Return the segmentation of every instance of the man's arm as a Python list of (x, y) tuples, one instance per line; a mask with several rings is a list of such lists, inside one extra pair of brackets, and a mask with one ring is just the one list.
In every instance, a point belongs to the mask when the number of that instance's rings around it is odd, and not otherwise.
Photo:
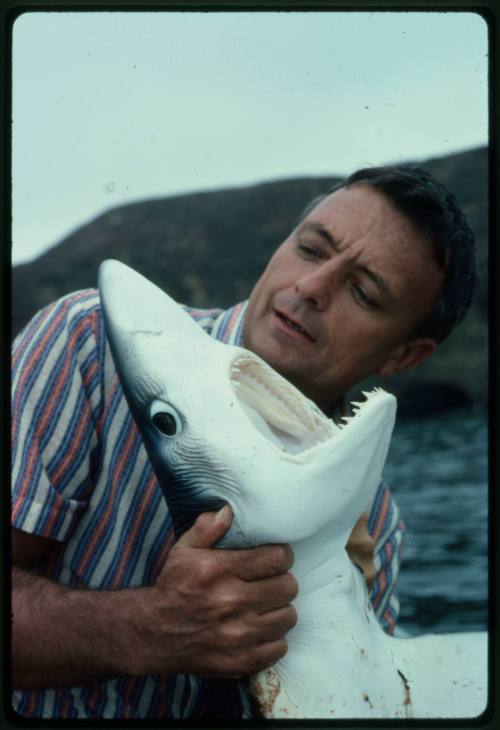
[(187, 672), (213, 676), (236, 676), (269, 665), (286, 653), (285, 635), (295, 622), (295, 610), (289, 605), (296, 592), (296, 582), (287, 572), (291, 562), (290, 550), (280, 545), (248, 551), (221, 551), (210, 548), (226, 530), (232, 517), (225, 512), (217, 524), (209, 514), (201, 518), (170, 552), (154, 585), (116, 590), (89, 589), (62, 585), (41, 576), (41, 562), (58, 543), (71, 540), (75, 526), (88, 507), (90, 474), (104, 448), (101, 441), (106, 402), (106, 369), (102, 322), (95, 293), (84, 291), (64, 298), (43, 310), (16, 340), (13, 356), (12, 454), (13, 458), (13, 523), (16, 528), (13, 541), (13, 656), (14, 686), (21, 688), (73, 685), (118, 676)]
[(51, 547), (52, 541), (15, 530), (13, 540), (13, 686), (22, 689), (41, 687), (76, 685), (123, 675), (186, 673), (217, 677), (235, 677), (261, 670), (278, 661), (287, 651), (285, 635), (296, 623), (296, 612), (290, 604), (297, 592), (297, 582), (288, 572), (293, 560), (290, 548), (278, 545), (238, 551), (211, 549), (228, 528), (232, 517), (227, 507), (216, 519), (213, 513), (204, 514), (172, 549), (155, 586), (111, 591), (65, 587), (33, 573), (28, 569)]
[(400, 609), (398, 596), (397, 583), (402, 557), (402, 549), (405, 527), (398, 507), (386, 483), (382, 481), (377, 492), (368, 523), (368, 528), (371, 536), (375, 542), (374, 557), (374, 562), (376, 574), (371, 590), (370, 598), (376, 615), (383, 629), (391, 635), (394, 631)]

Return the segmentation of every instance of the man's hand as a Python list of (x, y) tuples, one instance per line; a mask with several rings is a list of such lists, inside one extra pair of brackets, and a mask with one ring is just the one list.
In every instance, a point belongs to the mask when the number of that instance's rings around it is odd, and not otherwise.
[(351, 560), (359, 566), (364, 574), (369, 590), (372, 588), (376, 574), (375, 565), (373, 560), (375, 545), (375, 541), (370, 535), (367, 528), (369, 516), (369, 512), (364, 512), (355, 525), (349, 538), (346, 548)]
[[(146, 653), (149, 673), (182, 672), (215, 677), (236, 677), (262, 670), (278, 661), (287, 652), (286, 633), (296, 624), (296, 611), (290, 604), (297, 594), (297, 581), (288, 572), (293, 562), (293, 556), (289, 545), (271, 545), (242, 550), (223, 550), (212, 548), (229, 528), (232, 518), (231, 510), (226, 506), (218, 513), (203, 513), (190, 530), (186, 532), (172, 549), (146, 604), (151, 613), (147, 623), (141, 616), (142, 634), (137, 637), (136, 654), (138, 665), (130, 667), (133, 673), (139, 673)], [(149, 624), (152, 630), (144, 632), (144, 626)]]
[(296, 624), (296, 611), (290, 604), (297, 593), (297, 582), (288, 572), (293, 560), (291, 549), (283, 545), (272, 545), (246, 550), (221, 550), (212, 547), (228, 529), (233, 517), (228, 507), (217, 515), (205, 512), (172, 549), (155, 586), (114, 590), (77, 589), (55, 583), (30, 571), (54, 543), (17, 530), (13, 530), (13, 683), (16, 688), (55, 687), (81, 684), (126, 675), (190, 673), (206, 676), (234, 677), (260, 670), (273, 664), (287, 652), (285, 634)]

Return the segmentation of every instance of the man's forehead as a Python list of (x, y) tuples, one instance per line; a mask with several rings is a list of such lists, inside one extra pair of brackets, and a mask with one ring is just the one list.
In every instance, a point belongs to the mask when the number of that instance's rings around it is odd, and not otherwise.
[(380, 221), (387, 216), (401, 218), (401, 223), (411, 223), (395, 207), (389, 199), (381, 192), (366, 184), (358, 183), (348, 187), (343, 187), (329, 194), (310, 212), (304, 221), (313, 221), (320, 219), (334, 223), (337, 221), (345, 224), (350, 223), (353, 227), (364, 228), (372, 226), (374, 222)]
[(321, 233), (321, 229), (335, 241), (338, 245), (362, 238), (379, 240), (387, 247), (396, 248), (402, 252), (406, 249), (413, 256), (428, 259), (432, 254), (432, 246), (426, 237), (421, 233), (404, 213), (398, 210), (385, 194), (367, 184), (357, 183), (348, 187), (341, 188), (327, 195), (306, 217), (302, 222), (302, 226)]

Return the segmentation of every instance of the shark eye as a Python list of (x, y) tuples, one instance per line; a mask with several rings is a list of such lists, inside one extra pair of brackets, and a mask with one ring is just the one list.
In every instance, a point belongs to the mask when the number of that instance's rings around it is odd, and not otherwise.
[(181, 431), (182, 425), (180, 417), (173, 408), (164, 403), (154, 403), (151, 409), (151, 419), (154, 426), (165, 436), (172, 437), (176, 435)]

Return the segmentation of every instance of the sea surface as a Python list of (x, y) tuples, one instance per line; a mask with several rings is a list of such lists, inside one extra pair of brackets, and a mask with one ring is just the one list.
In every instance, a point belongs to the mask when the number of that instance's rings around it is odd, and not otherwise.
[(428, 419), (398, 420), (394, 433), (384, 475), (400, 508), (407, 528), (403, 552), (403, 565), (398, 583), (401, 608), (399, 626), (411, 635), (432, 631), (438, 633), (450, 631), (482, 630), (487, 628), (488, 614), (488, 442), (487, 414), (485, 410), (460, 410)]

